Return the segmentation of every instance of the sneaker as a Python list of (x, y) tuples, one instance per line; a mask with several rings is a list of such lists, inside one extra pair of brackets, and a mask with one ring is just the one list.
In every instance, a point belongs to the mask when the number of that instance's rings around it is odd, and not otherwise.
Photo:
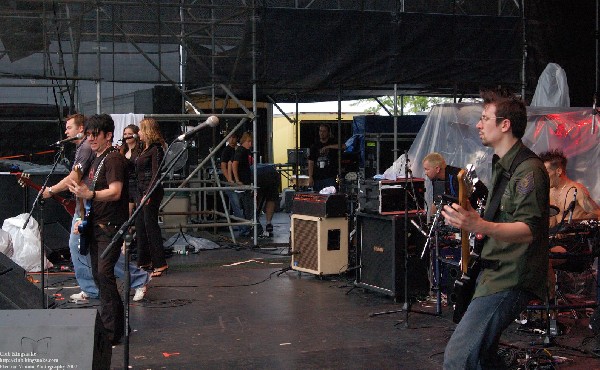
[(72, 294), (70, 297), (71, 300), (76, 301), (80, 301), (89, 299), (89, 297), (84, 291), (80, 291), (82, 292), (76, 294)]
[(143, 300), (147, 291), (147, 286), (145, 285), (141, 287), (135, 289), (135, 294), (133, 298), (133, 302), (134, 300), (135, 302)]

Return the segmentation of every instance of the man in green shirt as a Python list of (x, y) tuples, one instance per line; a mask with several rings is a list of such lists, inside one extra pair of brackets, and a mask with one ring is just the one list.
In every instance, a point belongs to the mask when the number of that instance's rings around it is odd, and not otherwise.
[[(483, 112), (477, 127), (483, 145), (494, 149), (491, 190), (484, 218), (469, 206), (463, 208), (456, 204), (444, 207), (442, 214), (448, 224), (470, 232), (479, 233), (487, 236), (481, 252), (482, 270), (478, 277), (474, 297), (448, 343), (444, 358), (444, 369), (505, 368), (497, 353), (499, 340), (502, 333), (524, 309), (531, 298), (546, 300), (548, 257), (549, 177), (542, 161), (537, 156), (521, 157), (517, 153), (528, 150), (521, 140), (527, 125), (526, 108), (524, 102), (508, 92), (499, 89), (481, 92), (484, 100)], [(499, 197), (503, 181), (506, 185), (497, 207), (492, 207), (495, 191)], [(528, 159), (515, 161), (516, 168), (512, 167), (514, 159), (519, 157)]]

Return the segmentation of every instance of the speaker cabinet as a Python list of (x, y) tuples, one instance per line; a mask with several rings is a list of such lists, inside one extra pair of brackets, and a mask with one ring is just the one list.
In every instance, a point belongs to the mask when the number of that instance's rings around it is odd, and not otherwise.
[[(28, 309), (43, 308), (42, 299), (42, 293), (40, 288), (27, 280), (25, 270), (1, 252), (0, 254), (0, 310)], [(54, 300), (49, 298), (44, 295), (44, 301), (48, 302), (48, 307), (54, 306)]]
[(18, 364), (27, 365), (27, 358), (33, 368), (96, 369), (110, 369), (112, 349), (96, 309), (77, 309), (69, 310), (55, 309), (53, 310), (12, 310), (0, 311), (0, 339), (1, 359), (14, 363), (19, 369)]
[[(357, 213), (358, 267), (356, 282), (357, 286), (388, 295), (398, 300), (404, 300), (405, 282), (405, 251), (404, 242), (405, 228), (404, 215), (381, 215)], [(427, 258), (421, 259), (420, 254), (425, 244), (426, 238), (410, 223), (410, 219), (416, 216), (412, 213), (407, 221), (408, 227), (408, 275), (408, 294), (414, 296), (427, 294), (429, 290), (428, 271), (428, 263)]]
[(348, 221), (346, 217), (325, 218), (295, 214), (291, 216), (291, 241), (292, 255), (291, 268), (298, 271), (311, 273), (318, 275), (325, 275), (338, 274), (346, 271), (348, 266)]

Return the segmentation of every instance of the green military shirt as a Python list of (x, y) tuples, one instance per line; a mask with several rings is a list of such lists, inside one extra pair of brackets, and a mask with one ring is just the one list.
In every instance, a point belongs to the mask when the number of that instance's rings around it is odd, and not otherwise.
[[(523, 222), (529, 227), (533, 235), (532, 244), (504, 242), (489, 238), (485, 242), (481, 254), (481, 258), (499, 263), (497, 269), (484, 269), (480, 274), (474, 298), (489, 295), (510, 289), (521, 289), (532, 293), (541, 299), (546, 299), (547, 285), (548, 255), (549, 233), (548, 229), (549, 219), (549, 177), (542, 161), (534, 158), (530, 158), (521, 163), (515, 170), (507, 185), (493, 222)], [(492, 174), (492, 184), (496, 184), (503, 172), (508, 171), (520, 148), (524, 147), (523, 142), (519, 141), (501, 158), (494, 154)], [(493, 189), (487, 199), (492, 199)]]

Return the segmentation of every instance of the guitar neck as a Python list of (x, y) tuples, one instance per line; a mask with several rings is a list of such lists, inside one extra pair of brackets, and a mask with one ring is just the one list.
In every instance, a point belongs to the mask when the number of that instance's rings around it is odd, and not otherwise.
[[(67, 199), (56, 194), (52, 194), (50, 197), (60, 203), (71, 216), (73, 216), (75, 212), (75, 203), (72, 199)], [(26, 174), (22, 173), (14, 173), (18, 178), (19, 183), (23, 186), (23, 184), (39, 192), (42, 187), (31, 180)]]
[[(468, 269), (470, 257), (469, 232), (461, 228), (461, 269), (463, 273), (466, 273)], [(461, 169), (458, 174), (459, 190), (459, 197), (458, 195), (459, 205), (463, 208), (467, 208), (469, 200), (469, 190), (466, 185), (465, 180), (466, 175), (467, 177), (467, 171)]]

